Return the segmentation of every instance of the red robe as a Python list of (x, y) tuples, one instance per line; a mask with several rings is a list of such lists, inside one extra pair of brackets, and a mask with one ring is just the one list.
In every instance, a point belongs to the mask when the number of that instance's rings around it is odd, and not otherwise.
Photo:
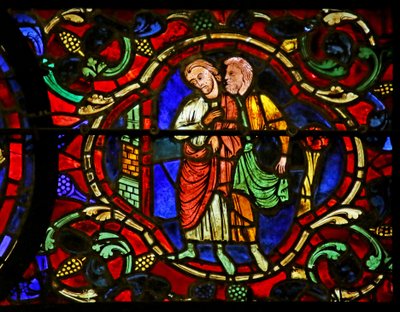
[[(230, 198), (233, 175), (233, 171), (237, 158), (237, 154), (242, 148), (241, 136), (219, 136), (220, 145), (218, 150), (214, 155), (209, 144), (199, 147), (192, 145), (190, 141), (186, 141), (183, 146), (184, 159), (181, 165), (181, 169), (179, 177), (179, 189), (180, 211), (181, 224), (183, 229), (190, 229), (196, 226), (200, 221), (212, 198), (212, 195), (217, 191), (221, 192), (223, 196)], [(221, 100), (221, 107), (226, 114), (221, 121), (214, 122), (213, 130), (237, 130), (239, 113), (235, 101), (227, 95), (222, 95)]]

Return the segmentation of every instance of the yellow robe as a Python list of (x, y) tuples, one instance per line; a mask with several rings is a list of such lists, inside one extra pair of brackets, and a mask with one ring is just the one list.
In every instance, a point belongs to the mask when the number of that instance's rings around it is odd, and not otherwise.
[[(287, 130), (287, 124), (282, 114), (270, 98), (263, 94), (259, 96), (252, 94), (247, 97), (245, 102), (247, 116), (246, 120), (250, 123), (250, 130)], [(256, 235), (256, 226), (254, 218), (254, 205), (245, 194), (233, 191), (232, 200), (234, 208), (230, 215), (231, 219), (231, 228), (232, 240), (238, 242), (255, 242), (257, 238)], [(282, 150), (281, 151), (282, 154), (287, 154), (289, 143), (289, 136), (280, 136)], [(251, 142), (247, 145), (250, 146)]]

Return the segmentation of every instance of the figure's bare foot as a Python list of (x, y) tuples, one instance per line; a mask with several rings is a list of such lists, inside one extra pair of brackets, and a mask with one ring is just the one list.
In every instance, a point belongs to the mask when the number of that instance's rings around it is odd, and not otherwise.
[(195, 252), (193, 244), (189, 243), (187, 249), (175, 255), (169, 255), (168, 254), (167, 259), (172, 260), (188, 258), (195, 258), (196, 256), (196, 252)]
[(218, 258), (221, 262), (225, 270), (229, 275), (233, 275), (235, 272), (235, 267), (233, 263), (230, 260), (224, 253), (222, 245), (218, 245), (217, 247), (217, 251), (216, 253)]
[(268, 268), (269, 265), (267, 260), (264, 256), (259, 249), (258, 245), (255, 244), (250, 246), (250, 249), (253, 255), (255, 260), (256, 260), (257, 264), (261, 271), (265, 272), (269, 269)]

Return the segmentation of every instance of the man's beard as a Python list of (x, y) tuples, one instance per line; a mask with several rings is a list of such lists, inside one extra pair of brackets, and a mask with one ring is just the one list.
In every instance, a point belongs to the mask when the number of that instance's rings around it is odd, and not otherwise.
[(212, 89), (210, 86), (203, 86), (201, 89), (202, 92), (206, 95), (210, 93), (211, 93)]
[(238, 94), (239, 90), (239, 88), (235, 85), (231, 85), (227, 84), (226, 87), (226, 89), (229, 93), (234, 94)]

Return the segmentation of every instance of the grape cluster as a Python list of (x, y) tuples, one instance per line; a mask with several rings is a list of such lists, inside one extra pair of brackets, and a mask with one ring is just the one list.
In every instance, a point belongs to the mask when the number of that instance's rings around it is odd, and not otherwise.
[(192, 298), (194, 298), (198, 300), (210, 300), (214, 298), (216, 290), (216, 285), (213, 283), (201, 283), (203, 284), (199, 284), (192, 287), (191, 292)]
[(72, 192), (73, 190), (73, 185), (70, 178), (66, 175), (65, 174), (61, 174), (58, 179), (58, 183), (57, 192), (58, 196), (66, 196)]
[(248, 297), (248, 289), (246, 286), (237, 284), (233, 284), (233, 285), (228, 286), (227, 291), (227, 299), (231, 301), (240, 302), (246, 302)]
[(155, 260), (155, 255), (151, 253), (138, 258), (137, 258), (135, 262), (135, 271), (145, 271), (147, 270), (154, 264)]
[(192, 17), (193, 28), (197, 31), (201, 31), (213, 28), (214, 26), (214, 22), (213, 18), (209, 12), (201, 11), (200, 12), (196, 12)]

